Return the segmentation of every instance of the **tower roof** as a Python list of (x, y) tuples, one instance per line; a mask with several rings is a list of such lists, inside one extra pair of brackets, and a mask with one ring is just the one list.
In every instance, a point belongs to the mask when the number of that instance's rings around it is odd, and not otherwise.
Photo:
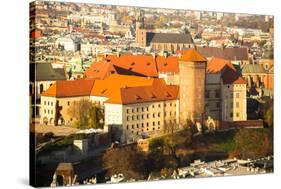
[(199, 62), (204, 62), (208, 60), (197, 51), (194, 49), (187, 49), (189, 50), (185, 50), (184, 52), (179, 58), (180, 61), (184, 61)]

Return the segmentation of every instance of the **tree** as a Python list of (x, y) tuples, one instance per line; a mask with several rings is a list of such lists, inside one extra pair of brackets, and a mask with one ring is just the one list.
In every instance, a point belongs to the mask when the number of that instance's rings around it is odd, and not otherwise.
[(264, 121), (267, 126), (272, 127), (273, 127), (273, 107), (270, 107), (266, 112), (264, 116)]
[(243, 128), (245, 129), (240, 129), (236, 134), (234, 138), (235, 144), (235, 152), (237, 152), (241, 158), (255, 158), (262, 157), (273, 154), (273, 130), (268, 128), (266, 129), (247, 129)]
[(103, 128), (102, 122), (100, 121), (104, 118), (103, 113), (101, 107), (97, 106), (89, 100), (87, 99), (81, 99), (80, 101), (76, 101), (72, 103), (70, 108), (68, 112), (69, 116), (70, 116), (76, 120), (76, 122), (74, 122), (74, 126), (75, 126), (81, 129), (92, 128)]
[(273, 105), (274, 105), (273, 103), (273, 99), (267, 98), (269, 97), (265, 97), (261, 100), (265, 101), (261, 104), (260, 109), (260, 115), (261, 113), (260, 117), (264, 120), (265, 126), (272, 127), (273, 127), (273, 108), (274, 110)]
[(127, 147), (115, 148), (111, 148), (107, 150), (103, 157), (103, 159), (104, 165), (103, 163), (104, 168), (108, 169), (107, 174), (108, 176), (112, 176), (112, 175), (121, 173), (128, 179), (143, 179), (147, 176), (147, 172), (145, 164), (146, 162), (146, 157), (144, 153), (140, 151), (138, 151), (136, 147), (130, 146), (125, 146)]

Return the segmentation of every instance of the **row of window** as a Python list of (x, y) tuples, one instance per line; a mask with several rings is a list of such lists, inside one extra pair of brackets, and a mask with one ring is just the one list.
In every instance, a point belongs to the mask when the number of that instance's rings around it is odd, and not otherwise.
[(53, 101), (44, 101), (44, 105), (53, 106)]
[[(144, 128), (145, 126), (148, 127), (150, 126), (149, 122), (146, 122), (146, 124), (144, 123), (137, 124), (133, 124), (129, 125), (129, 123), (126, 127), (127, 130), (134, 129)], [(161, 124), (161, 121), (157, 121), (159, 122), (152, 122), (152, 125), (153, 127), (157, 125), (159, 128)], [(170, 124), (175, 123), (176, 125), (176, 120), (170, 120), (168, 121)], [(168, 122), (165, 120), (164, 123), (165, 124)]]
[[(133, 120), (131, 121), (143, 119), (150, 118), (149, 114), (140, 114), (142, 115), (137, 115), (127, 116), (127, 121)], [(159, 111), (158, 113), (154, 113), (152, 114), (152, 118), (156, 118), (156, 117), (160, 118), (161, 117), (161, 113)], [(169, 115), (172, 116), (173, 114), (172, 110), (170, 113), (169, 111)], [(164, 112), (164, 116), (167, 116), (167, 112)], [(176, 112), (174, 112), (174, 116), (176, 116)]]
[[(236, 108), (239, 108), (240, 106), (239, 102), (236, 102), (235, 105)], [(230, 104), (230, 108), (233, 108), (234, 105), (232, 101)]]
[(50, 109), (46, 110), (48, 109), (44, 109), (44, 114), (53, 114), (53, 110), (48, 110)]
[[(240, 116), (239, 112), (236, 112), (236, 117), (238, 118)], [(233, 118), (233, 112), (231, 112), (230, 115), (231, 118)]]
[[(215, 90), (215, 98), (220, 98), (221, 94), (220, 95), (220, 90)], [(206, 98), (210, 98), (211, 94), (210, 96), (211, 91), (207, 90), (205, 93), (205, 96)]]
[[(221, 107), (221, 103), (220, 102), (216, 102), (216, 108), (220, 108)], [(206, 107), (209, 107), (209, 104), (211, 103), (206, 103)]]
[[(136, 129), (143, 128), (145, 127), (145, 124), (143, 123), (139, 124), (135, 124), (137, 125), (133, 124), (131, 126), (129, 125), (126, 126), (127, 130), (131, 129), (129, 128), (133, 129), (138, 128)], [(156, 122), (152, 122), (152, 126), (156, 126)], [(160, 120), (159, 122), (158, 120), (157, 125), (160, 126), (161, 124)], [(146, 127), (150, 127), (149, 126), (149, 122), (147, 122), (146, 125)]]
[[(131, 131), (132, 134), (136, 133), (134, 134), (139, 135), (140, 135), (142, 131), (143, 132), (146, 131), (144, 130), (149, 131), (149, 128), (146, 129), (142, 129), (140, 133), (140, 131)], [(153, 127), (152, 130), (154, 131), (157, 129)], [(160, 130), (160, 127), (158, 127), (157, 130)]]
[[(136, 108), (127, 108), (127, 113), (131, 113), (140, 112), (149, 111), (149, 107), (138, 107)], [(168, 104), (171, 108), (173, 106), (173, 103), (164, 103), (164, 107), (168, 106)], [(161, 108), (161, 104), (156, 105), (159, 107), (157, 108)], [(155, 105), (150, 106), (153, 108), (155, 108)], [(175, 108), (176, 106), (176, 104), (174, 104)]]
[[(235, 96), (235, 98), (240, 98), (240, 93), (236, 93)], [(231, 93), (230, 96), (230, 98), (233, 98), (233, 93)], [(228, 95), (226, 95), (225, 97), (227, 100), (228, 96)]]

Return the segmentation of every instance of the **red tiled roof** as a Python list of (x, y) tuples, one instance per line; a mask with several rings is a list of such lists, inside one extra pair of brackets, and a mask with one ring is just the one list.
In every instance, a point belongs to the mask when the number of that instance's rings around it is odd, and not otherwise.
[(158, 72), (171, 72), (178, 73), (179, 71), (178, 61), (176, 56), (169, 56), (166, 58), (163, 56), (157, 56), (156, 59), (156, 63)]
[(171, 72), (178, 73), (179, 71), (178, 64), (178, 60), (176, 56), (168, 56), (167, 58), (163, 56), (158, 56), (154, 57), (149, 55), (123, 55), (119, 57), (115, 55), (107, 55), (104, 62), (99, 62), (93, 63), (91, 67), (86, 71), (86, 78), (95, 78), (102, 79), (109, 75), (110, 72), (114, 72), (123, 75), (145, 76), (146, 77), (157, 77), (159, 72)]
[(151, 86), (154, 80), (153, 78), (149, 78), (134, 76), (121, 75), (117, 74), (113, 74), (103, 80), (96, 80), (94, 86), (91, 91), (91, 96), (101, 96), (108, 97), (110, 101), (111, 102), (115, 102), (121, 103), (120, 88), (133, 87), (147, 86)]
[(86, 96), (90, 96), (91, 91), (94, 84), (95, 80), (91, 79), (82, 79), (78, 80), (72, 80), (64, 81), (66, 80), (57, 81), (44, 92), (43, 91), (42, 96), (56, 97), (60, 98), (61, 97), (69, 97)]
[(30, 36), (30, 37), (34, 39), (42, 37), (43, 35), (41, 30), (39, 30), (35, 29), (31, 31)]
[(121, 98), (122, 104), (131, 104), (149, 102), (157, 101), (172, 100), (177, 99), (178, 95), (179, 87), (174, 85), (168, 85), (164, 84), (158, 85), (155, 84), (152, 86), (135, 87), (121, 88), (120, 94), (121, 92)]
[(222, 71), (225, 66), (227, 66), (235, 71), (236, 71), (235, 67), (232, 65), (230, 61), (224, 59), (213, 57), (209, 62), (208, 60), (207, 69), (207, 73), (218, 73)]
[(111, 63), (100, 62), (96, 62), (92, 64), (85, 72), (86, 77), (89, 78), (99, 79), (103, 79), (107, 76), (111, 74), (117, 73), (116, 72), (116, 71), (114, 67), (113, 67)]
[(158, 75), (156, 66), (155, 61), (153, 57), (148, 55), (123, 55), (121, 56), (116, 58), (110, 57), (111, 58), (110, 61), (116, 66), (135, 73), (138, 73), (145, 76), (153, 77), (157, 77)]

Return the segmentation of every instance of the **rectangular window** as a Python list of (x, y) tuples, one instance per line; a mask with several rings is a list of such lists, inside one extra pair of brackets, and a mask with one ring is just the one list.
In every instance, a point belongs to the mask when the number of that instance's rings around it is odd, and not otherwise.
[(160, 113), (158, 113), (158, 117), (160, 117)]
[(159, 109), (161, 106), (161, 104), (158, 104)]
[(155, 113), (153, 113), (153, 118), (155, 118)]
[(127, 109), (127, 115), (129, 113), (129, 109)]
[(149, 114), (148, 113), (146, 117), (149, 118)]
[(239, 93), (236, 93), (236, 98), (239, 98)]
[(148, 121), (146, 124), (147, 128), (149, 125)]
[(236, 108), (239, 108), (239, 102), (236, 102)]
[(134, 129), (134, 124), (132, 124), (132, 129)]
[(153, 126), (155, 126), (155, 122), (153, 122)]
[(129, 116), (127, 116), (127, 121), (129, 121)]
[(68, 106), (70, 106), (70, 101), (67, 102)]
[(220, 90), (216, 90), (215, 92), (215, 96), (216, 98), (220, 98)]
[(141, 123), (142, 128), (144, 128), (144, 123)]
[(160, 125), (160, 121), (158, 121), (158, 125)]
[(129, 125), (127, 125), (127, 130), (129, 130)]
[(139, 124), (136, 124), (136, 128), (139, 128)]
[(145, 108), (148, 110), (146, 111), (149, 111), (149, 107)]
[(144, 112), (144, 108), (142, 106), (142, 112)]
[(239, 112), (237, 112), (236, 115), (236, 117), (239, 117)]
[(220, 102), (216, 102), (216, 107), (219, 108), (220, 108)]
[(210, 91), (206, 90), (205, 95), (206, 98), (209, 98), (209, 92)]
[(230, 115), (231, 119), (233, 117), (233, 113), (231, 111)]

